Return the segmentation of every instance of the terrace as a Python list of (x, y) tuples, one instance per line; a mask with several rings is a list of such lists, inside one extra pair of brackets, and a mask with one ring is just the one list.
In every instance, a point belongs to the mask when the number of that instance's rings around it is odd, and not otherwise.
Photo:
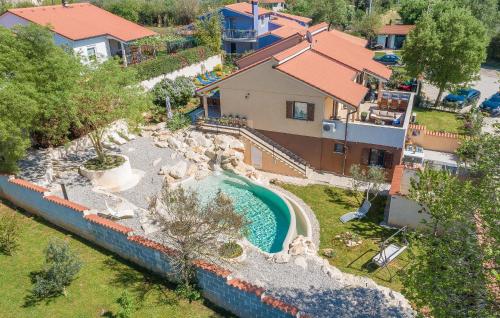
[[(373, 144), (378, 144), (400, 148), (404, 143), (406, 133), (411, 117), (413, 100), (414, 96), (412, 93), (405, 93), (394, 91), (381, 91), (379, 100), (373, 101), (368, 100), (362, 103), (356, 108), (333, 101), (332, 107), (325, 107), (325, 111), (323, 123), (323, 137), (341, 140), (345, 138), (349, 141), (354, 142), (361, 142)], [(349, 126), (348, 134), (344, 133)]]

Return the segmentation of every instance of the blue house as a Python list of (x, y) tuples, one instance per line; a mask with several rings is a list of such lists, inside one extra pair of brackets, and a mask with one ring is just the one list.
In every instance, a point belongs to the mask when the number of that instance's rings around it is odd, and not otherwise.
[(224, 50), (228, 53), (244, 53), (248, 51), (260, 49), (282, 39), (299, 32), (305, 33), (312, 19), (272, 11), (259, 7), (259, 0), (251, 0), (251, 3), (243, 2), (228, 5), (220, 10), (224, 18), (223, 35), (222, 34)]

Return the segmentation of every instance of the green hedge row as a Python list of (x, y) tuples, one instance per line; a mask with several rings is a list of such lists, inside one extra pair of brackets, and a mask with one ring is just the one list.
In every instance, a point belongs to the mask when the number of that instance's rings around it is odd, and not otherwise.
[(159, 56), (155, 58), (132, 66), (137, 70), (138, 76), (141, 81), (149, 79), (178, 70), (182, 68), (202, 61), (218, 53), (202, 46), (197, 47), (184, 50), (169, 55)]

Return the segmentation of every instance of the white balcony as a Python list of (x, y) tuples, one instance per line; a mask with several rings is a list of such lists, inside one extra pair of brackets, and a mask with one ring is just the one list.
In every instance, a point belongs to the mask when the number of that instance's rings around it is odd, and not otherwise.
[(257, 40), (257, 34), (256, 30), (251, 30), (229, 29), (224, 29), (223, 32), (222, 36), (223, 40), (227, 41), (236, 42), (256, 42)]

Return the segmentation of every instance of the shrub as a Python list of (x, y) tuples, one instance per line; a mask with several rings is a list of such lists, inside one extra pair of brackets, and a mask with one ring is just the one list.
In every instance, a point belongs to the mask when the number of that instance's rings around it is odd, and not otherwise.
[(15, 250), (17, 249), (18, 245), (17, 241), (20, 233), (20, 228), (19, 223), (17, 219), (14, 215), (2, 214), (0, 217), (0, 253), (7, 255), (12, 255)]
[(167, 128), (172, 131), (175, 131), (188, 126), (191, 122), (190, 118), (185, 114), (179, 112), (175, 112), (177, 113), (174, 113), (172, 118), (167, 121), (166, 124)]
[(117, 300), (117, 302), (120, 307), (120, 308), (117, 315), (115, 316), (118, 318), (130, 318), (135, 310), (135, 305), (133, 299), (127, 291), (124, 291), (121, 295)]
[(66, 287), (68, 287), (82, 267), (82, 263), (79, 258), (70, 248), (67, 242), (58, 240), (52, 240), (49, 244), (45, 252), (45, 265), (42, 271), (34, 274), (34, 284), (30, 301), (33, 302), (49, 298), (56, 297), (62, 294), (66, 295)]
[(488, 48), (488, 58), (491, 59), (495, 60), (500, 61), (500, 32), (499, 32), (492, 38)]
[(229, 243), (225, 243), (220, 247), (219, 252), (219, 254), (224, 258), (229, 259), (236, 258), (242, 255), (243, 251), (242, 246), (235, 242), (227, 242)]
[(194, 64), (206, 59), (208, 57), (217, 54), (205, 47), (202, 46), (184, 50), (177, 53), (158, 57), (157, 58), (133, 65), (132, 67), (136, 69), (140, 80), (145, 80), (169, 73), (190, 65)]
[(191, 79), (186, 77), (179, 77), (174, 80), (165, 79), (160, 82), (153, 88), (152, 92), (155, 104), (162, 107), (165, 107), (165, 102), (166, 96), (169, 96), (172, 108), (174, 109), (185, 106), (190, 100), (194, 96), (196, 87)]
[(89, 170), (92, 170), (97, 171), (110, 169), (115, 168), (121, 165), (125, 162), (125, 160), (122, 156), (110, 155), (105, 155), (102, 160), (97, 159), (99, 158), (94, 158), (90, 159), (84, 163), (84, 167)]

